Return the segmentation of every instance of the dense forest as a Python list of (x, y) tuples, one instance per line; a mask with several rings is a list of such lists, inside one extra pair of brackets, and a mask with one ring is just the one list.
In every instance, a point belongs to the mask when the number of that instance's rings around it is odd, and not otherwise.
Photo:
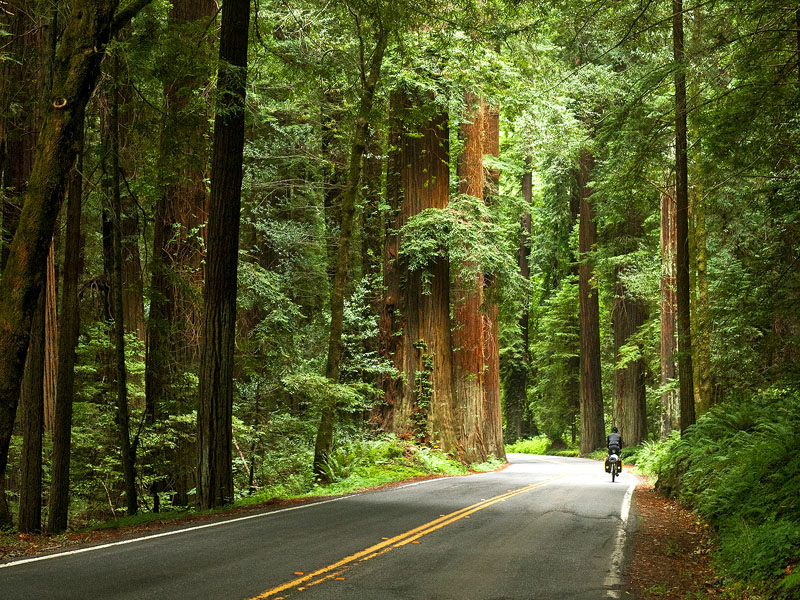
[[(613, 423), (629, 447), (659, 443), (670, 451), (669, 489), (681, 490), (682, 476), (702, 496), (689, 455), (723, 436), (711, 421), (726, 423), (732, 450), (764, 438), (760, 451), (798, 491), (798, 447), (800, 359), (800, 8), (783, 0), (546, 0), (393, 0), (225, 0), (5, 0), (0, 3), (0, 200), (3, 206), (0, 299), (0, 521), (23, 531), (59, 532), (124, 513), (157, 512), (190, 505), (209, 509), (264, 490), (299, 494), (336, 477), (338, 450), (380, 435), (434, 448), (466, 465), (505, 458), (505, 443), (545, 435), (551, 449), (575, 448), (584, 455), (602, 447)], [(779, 536), (789, 559), (800, 545), (800, 506), (788, 496), (765, 519), (781, 525)]]

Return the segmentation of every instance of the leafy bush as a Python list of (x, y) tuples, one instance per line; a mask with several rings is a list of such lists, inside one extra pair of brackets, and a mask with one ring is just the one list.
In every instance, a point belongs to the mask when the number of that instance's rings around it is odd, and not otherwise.
[(547, 436), (540, 435), (534, 438), (519, 440), (514, 443), (505, 445), (506, 452), (539, 455), (544, 455), (550, 446), (550, 441)]
[(661, 445), (644, 445), (638, 454), (640, 469), (658, 474), (658, 487), (693, 508), (720, 532), (720, 546), (717, 555), (719, 565), (733, 577), (767, 586), (772, 598), (800, 598), (800, 579), (790, 577), (780, 578), (797, 567), (800, 550), (800, 444), (800, 404), (797, 393), (783, 390), (771, 390), (749, 400), (728, 403), (715, 407), (688, 429), (682, 440), (675, 436)]
[(438, 449), (421, 446), (402, 440), (391, 434), (385, 434), (376, 438), (364, 437), (356, 437), (340, 442), (331, 453), (324, 467), (331, 484), (315, 487), (308, 495), (331, 495), (348, 493), (360, 489), (377, 486), (425, 475), (464, 475), (469, 471), (459, 462), (452, 459)]

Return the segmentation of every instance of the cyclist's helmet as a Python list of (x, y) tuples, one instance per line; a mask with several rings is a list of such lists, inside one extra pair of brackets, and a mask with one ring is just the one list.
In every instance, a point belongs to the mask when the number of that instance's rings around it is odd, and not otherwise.
[(613, 433), (618, 433), (618, 428), (616, 426), (612, 426), (611, 431)]

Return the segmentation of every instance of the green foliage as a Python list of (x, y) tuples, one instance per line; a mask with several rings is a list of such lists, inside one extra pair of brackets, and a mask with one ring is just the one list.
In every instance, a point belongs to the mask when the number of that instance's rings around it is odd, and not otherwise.
[(409, 270), (422, 272), (423, 284), (430, 285), (429, 267), (439, 260), (449, 260), (453, 277), (470, 280), (480, 273), (488, 274), (497, 282), (494, 301), (521, 297), (523, 284), (514, 255), (515, 249), (498, 221), (499, 215), (489, 209), (485, 203), (470, 196), (462, 195), (454, 198), (446, 209), (427, 209), (410, 218), (401, 231), (402, 240), (400, 255), (407, 263)]
[(462, 464), (448, 457), (437, 449), (417, 445), (401, 440), (393, 435), (385, 434), (375, 438), (359, 437), (342, 440), (335, 445), (325, 466), (326, 473), (330, 478), (331, 484), (315, 487), (309, 495), (332, 495), (348, 493), (360, 489), (382, 485), (414, 477), (429, 475), (460, 475), (469, 472)]
[(544, 435), (541, 435), (534, 438), (519, 440), (512, 444), (506, 444), (505, 449), (507, 453), (516, 453), (540, 455), (546, 454), (550, 446), (550, 441), (548, 437)]
[[(800, 543), (800, 461), (797, 452), (800, 442), (800, 403), (797, 391), (776, 388), (751, 398), (716, 406), (689, 428), (682, 439), (675, 436), (662, 445), (646, 445), (638, 454), (640, 468), (659, 475), (658, 485), (693, 508), (719, 530), (720, 545), (717, 557), (720, 565), (735, 578), (775, 586), (788, 567), (796, 566)], [(795, 597), (800, 590), (795, 583), (783, 580), (774, 597)]]

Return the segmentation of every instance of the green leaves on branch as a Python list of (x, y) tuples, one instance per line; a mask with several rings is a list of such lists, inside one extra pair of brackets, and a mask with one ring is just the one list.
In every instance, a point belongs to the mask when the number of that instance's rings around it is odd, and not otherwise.
[(492, 278), (499, 295), (505, 298), (516, 298), (521, 296), (525, 283), (519, 274), (513, 250), (507, 247), (506, 233), (498, 223), (492, 211), (479, 199), (470, 196), (463, 195), (456, 197), (445, 209), (427, 209), (412, 217), (401, 229), (401, 246), (399, 254), (410, 270), (422, 272), (424, 286), (430, 284), (429, 268), (439, 260), (449, 260), (451, 267), (451, 276), (468, 280), (480, 273)]

